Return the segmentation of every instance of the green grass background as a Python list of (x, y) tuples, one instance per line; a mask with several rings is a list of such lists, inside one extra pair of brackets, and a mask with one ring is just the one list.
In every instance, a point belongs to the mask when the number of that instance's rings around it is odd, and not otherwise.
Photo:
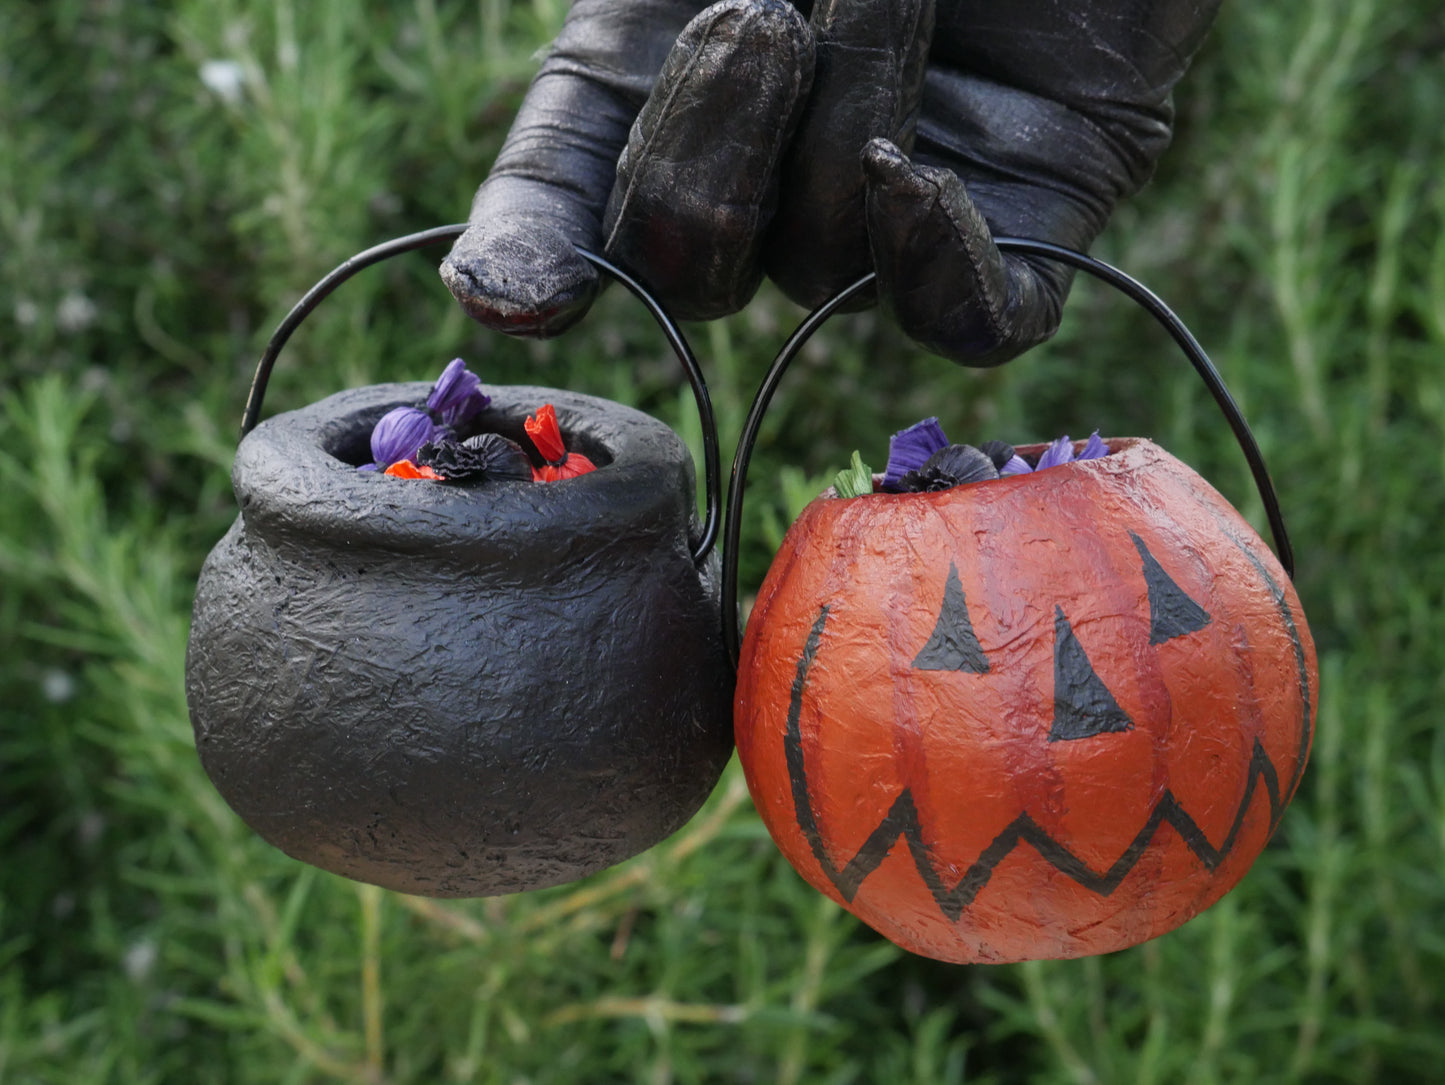
[[(259, 841), (226, 809), (197, 766), (181, 686), (189, 603), (201, 560), (235, 515), (227, 474), (251, 366), (280, 315), (326, 269), (378, 240), (463, 217), (564, 3), (294, 0), (58, 1), (0, 5), (0, 1082), (32, 1083), (595, 1082), (1431, 1082), (1445, 1069), (1445, 730), (1438, 726), (1445, 669), (1445, 479), (1445, 32), (1435, 0), (1316, 0), (1308, 4), (1230, 5), (1180, 92), (1178, 138), (1151, 188), (1122, 210), (1094, 250), (1148, 282), (1184, 316), (1232, 384), (1267, 453), (1297, 545), (1299, 586), (1320, 651), (1322, 693), (1313, 763), (1274, 843), (1235, 893), (1178, 932), (1109, 958), (998, 967), (948, 967), (902, 954), (801, 883), (767, 840), (734, 765), (697, 819), (652, 852), (574, 886), (504, 899), (437, 903), (393, 895), (302, 867)], [(959, 370), (911, 351), (870, 313), (839, 320), (806, 352), (780, 394), (751, 473), (742, 580), (755, 586), (788, 520), (855, 446), (878, 462), (892, 430), (937, 412), (954, 438), (1029, 440), (1092, 430), (1153, 435), (1261, 522), (1244, 463), (1211, 403), (1158, 329), (1105, 288), (1079, 284), (1058, 339), (997, 372)], [(580, 329), (547, 345), (499, 340), (470, 325), (439, 286), (434, 251), (372, 268), (326, 302), (284, 355), (267, 406), (297, 406), (356, 383), (427, 378), (460, 353), (492, 383), (542, 382), (640, 403), (696, 441), (697, 426), (664, 343), (623, 290), (611, 290)], [(766, 362), (801, 313), (767, 291), (745, 315), (690, 330), (731, 439)], [(236, 62), (245, 78), (233, 101), (202, 83), (203, 64)]]

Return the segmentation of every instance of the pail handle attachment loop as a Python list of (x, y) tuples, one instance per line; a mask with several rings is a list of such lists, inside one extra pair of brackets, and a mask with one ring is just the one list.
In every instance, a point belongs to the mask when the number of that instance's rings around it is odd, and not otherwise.
[[(1038, 240), (1002, 237), (994, 239), (998, 249), (1059, 260), (1112, 285), (1151, 314), (1169, 333), (1208, 388), (1229, 425), (1249, 465), (1269, 523), (1279, 561), (1291, 579), (1294, 575), (1294, 557), (1275, 490), (1258, 443), (1216, 367), (1184, 323), (1159, 297), (1141, 283), (1111, 265), (1077, 251)], [(722, 582), (724, 642), (735, 667), (740, 649), (737, 600), (740, 523), (748, 466), (764, 415), (788, 366), (814, 332), (836, 311), (875, 282), (877, 274), (870, 272), (814, 309), (795, 330), (772, 363), (759, 388), (741, 432), (731, 474), (726, 511)]]
[[(647, 309), (659, 325), (687, 375), (699, 411), (703, 441), (705, 512), (701, 530), (690, 546), (694, 562), (700, 565), (714, 547), (720, 531), (721, 483), (719, 443), (716, 420), (702, 371), (692, 350), (675, 321), (636, 279), (601, 256), (579, 249), (578, 253), (603, 273), (621, 282)], [(451, 224), (413, 233), (378, 244), (344, 261), (309, 289), (284, 318), (270, 338), (254, 374), (241, 425), (242, 439), (257, 425), (271, 372), (283, 346), (304, 320), (337, 287), (358, 272), (385, 259), (434, 244), (453, 240), (466, 230), (466, 224)]]

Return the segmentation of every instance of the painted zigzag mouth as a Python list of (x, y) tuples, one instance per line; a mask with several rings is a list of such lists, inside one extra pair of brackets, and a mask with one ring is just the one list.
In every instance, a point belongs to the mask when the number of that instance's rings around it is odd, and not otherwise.
[(824, 873), (846, 902), (852, 902), (865, 879), (883, 862), (900, 835), (907, 844), (917, 870), (943, 915), (954, 923), (988, 883), (995, 868), (1023, 842), (1032, 846), (1045, 861), (1080, 885), (1102, 896), (1109, 896), (1133, 870), (1161, 825), (1170, 825), (1205, 868), (1213, 872), (1233, 852), (1259, 782), (1263, 782), (1270, 805), (1269, 832), (1272, 836), (1301, 776), (1310, 742), (1311, 691), (1303, 646), (1283, 592), (1254, 555), (1241, 545), (1269, 586), (1291, 637), (1298, 665), (1302, 713), (1299, 755), (1289, 787), (1282, 793), (1278, 773), (1259, 739), (1255, 739), (1245, 788), (1226, 839), (1216, 847), (1168, 788), (1160, 797), (1143, 826), (1120, 858), (1104, 871), (1097, 871), (1055, 838), (1025, 811), (1019, 814), (988, 844), (954, 887), (946, 886), (933, 866), (918, 810), (910, 789), (904, 786), (889, 810), (851, 859), (840, 866), (834, 863), (823, 840), (808, 791), (800, 722), (803, 695), (830, 608), (822, 606), (805, 642), (791, 691), (784, 748), (797, 822)]

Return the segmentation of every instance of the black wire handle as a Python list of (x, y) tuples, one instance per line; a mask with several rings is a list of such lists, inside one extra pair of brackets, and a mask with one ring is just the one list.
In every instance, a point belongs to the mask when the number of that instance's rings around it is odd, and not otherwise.
[[(1170, 334), (1205, 383), (1225, 417), (1249, 465), (1268, 518), (1279, 560), (1289, 577), (1294, 578), (1294, 557), (1277, 496), (1256, 439), (1215, 366), (1185, 324), (1161, 299), (1141, 283), (1111, 265), (1071, 249), (1032, 239), (1000, 237), (994, 240), (999, 249), (1059, 260), (1110, 284), (1148, 311)], [(734, 459), (726, 511), (722, 586), (724, 643), (735, 667), (740, 651), (737, 598), (740, 525), (747, 470), (764, 415), (787, 368), (809, 338), (839, 308), (874, 283), (876, 275), (870, 272), (819, 306), (797, 328), (772, 363), (754, 399), (741, 434)]]
[[(602, 257), (579, 248), (578, 253), (600, 271), (621, 282), (651, 313), (686, 372), (699, 411), (703, 439), (705, 514), (701, 532), (691, 548), (694, 562), (700, 564), (714, 547), (720, 531), (721, 479), (719, 444), (716, 419), (702, 371), (691, 348), (675, 321), (635, 278)], [(457, 238), (466, 228), (466, 224), (452, 224), (410, 234), (374, 246), (344, 261), (309, 289), (280, 323), (268, 343), (255, 371), (241, 425), (242, 439), (258, 424), (269, 377), (281, 350), (295, 330), (318, 305), (342, 283), (360, 271), (387, 258)]]

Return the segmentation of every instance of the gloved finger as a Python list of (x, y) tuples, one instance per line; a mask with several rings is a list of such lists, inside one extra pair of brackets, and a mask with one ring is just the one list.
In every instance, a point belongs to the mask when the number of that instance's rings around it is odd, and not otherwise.
[(623, 150), (604, 220), (607, 256), (638, 275), (679, 320), (707, 320), (737, 312), (753, 296), (762, 278), (760, 252), (763, 235), (777, 204), (779, 163), (805, 104), (813, 73), (813, 40), (805, 20), (786, 0), (720, 0), (689, 23), (677, 40)]
[[(600, 287), (596, 268), (577, 253), (577, 246), (595, 249), (596, 228), (583, 217), (566, 214), (573, 209), (543, 184), (525, 182), (511, 187), (505, 200), (497, 185), (476, 200), (467, 230), (458, 238), (440, 268), (441, 278), (467, 313), (486, 327), (511, 334), (544, 338), (562, 333), (585, 314)], [(536, 209), (553, 204), (558, 212), (543, 220)], [(501, 209), (509, 204), (515, 211)]]
[(876, 139), (865, 148), (863, 160), (868, 179), (867, 210), (868, 231), (881, 306), (910, 338), (932, 352), (973, 367), (1001, 364), (1051, 336), (1057, 329), (1071, 276), (1069, 269), (1052, 261), (1000, 253), (983, 213), (970, 197), (963, 181), (951, 170), (913, 163), (889, 142)]
[(441, 265), (442, 278), (469, 314), (487, 326), (515, 334), (546, 336), (558, 334), (582, 317), (597, 292), (599, 281), (594, 268), (577, 254), (575, 248), (601, 249), (601, 219), (613, 182), (617, 157), (675, 38), (701, 5), (691, 0), (577, 0), (528, 92), (495, 163), (473, 201), (468, 228)]
[(817, 0), (811, 19), (817, 55), (813, 92), (784, 163), (780, 203), (764, 256), (767, 273), (792, 299), (810, 308), (869, 270), (870, 258), (864, 218), (865, 185), (860, 153), (871, 138), (883, 137), (906, 149), (911, 145), (918, 113), (934, 21), (934, 0)]
[(1000, 256), (990, 240), (995, 235), (1024, 236), (1085, 251), (1106, 224), (1116, 204), (1140, 189), (1170, 139), (1170, 92), (1204, 37), (1219, 0), (1161, 0), (1121, 4), (1116, 0), (1022, 0), (1003, 11), (988, 0), (954, 0), (939, 6), (911, 163), (889, 147), (870, 148), (870, 241), (879, 264), (880, 294), (908, 333), (940, 353), (970, 364), (995, 364), (1021, 352), (1055, 331), (1073, 270), (1044, 258)]

